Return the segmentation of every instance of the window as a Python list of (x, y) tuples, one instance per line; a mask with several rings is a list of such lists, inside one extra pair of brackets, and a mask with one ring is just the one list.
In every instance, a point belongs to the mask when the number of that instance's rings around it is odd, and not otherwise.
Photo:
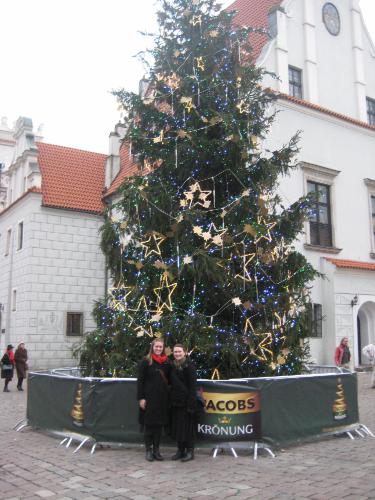
[(309, 337), (322, 338), (322, 304), (309, 303), (306, 307), (306, 314), (307, 332), (307, 336)]
[(375, 126), (375, 100), (370, 98), (366, 98), (367, 106), (367, 111), (368, 123)]
[(14, 289), (12, 291), (12, 302), (11, 309), (12, 311), (16, 311), (17, 309), (17, 291), (18, 290)]
[(372, 225), (373, 241), (374, 247), (375, 245), (375, 195), (373, 195), (372, 197), (371, 195), (371, 200), (372, 218)]
[(7, 231), (5, 247), (5, 256), (9, 255), (11, 243), (11, 234), (12, 230), (10, 229), (7, 230)]
[(302, 99), (303, 96), (302, 91), (302, 71), (299, 69), (289, 66), (289, 94), (292, 96)]
[(17, 250), (21, 250), (23, 246), (23, 222), (20, 222), (18, 225), (18, 229), (17, 246)]
[(83, 334), (83, 313), (69, 312), (67, 314), (67, 322), (66, 335), (69, 336), (82, 336)]
[(308, 193), (315, 193), (315, 200), (309, 216), (310, 236), (310, 244), (313, 245), (325, 246), (329, 247), (332, 246), (332, 234), (330, 202), (330, 186), (316, 182), (308, 181), (307, 186)]

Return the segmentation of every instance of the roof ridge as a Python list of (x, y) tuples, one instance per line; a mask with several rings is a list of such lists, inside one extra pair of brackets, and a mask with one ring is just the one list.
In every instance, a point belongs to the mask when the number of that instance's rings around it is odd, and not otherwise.
[(54, 144), (42, 141), (36, 141), (36, 144), (39, 145), (39, 144), (49, 146), (71, 150), (78, 151), (85, 153), (93, 154), (105, 157), (109, 156), (105, 153), (100, 153), (88, 150), (72, 147), (68, 146), (64, 146), (56, 144)]

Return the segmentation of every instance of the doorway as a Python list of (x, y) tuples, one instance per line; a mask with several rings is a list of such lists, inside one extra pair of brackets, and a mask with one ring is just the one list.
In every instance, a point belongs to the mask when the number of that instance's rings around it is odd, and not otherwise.
[(357, 359), (359, 365), (369, 365), (370, 361), (367, 357), (362, 355), (362, 348), (370, 343), (375, 341), (375, 302), (365, 302), (360, 308), (358, 312), (357, 319)]

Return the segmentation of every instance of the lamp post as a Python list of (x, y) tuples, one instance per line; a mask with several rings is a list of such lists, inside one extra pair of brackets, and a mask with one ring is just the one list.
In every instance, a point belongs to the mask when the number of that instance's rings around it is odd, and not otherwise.
[(358, 304), (359, 298), (357, 294), (356, 294), (351, 301), (351, 307), (353, 307)]

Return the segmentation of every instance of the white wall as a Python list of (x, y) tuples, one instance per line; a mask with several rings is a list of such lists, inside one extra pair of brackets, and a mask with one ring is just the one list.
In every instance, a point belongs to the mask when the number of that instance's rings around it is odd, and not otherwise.
[[(79, 338), (66, 336), (66, 311), (84, 312), (84, 331), (89, 331), (95, 327), (92, 316), (93, 302), (104, 295), (104, 258), (100, 252), (98, 230), (103, 221), (101, 217), (81, 212), (53, 209), (40, 206), (41, 195), (29, 194), (0, 216), (0, 235), (0, 302), (6, 305), (1, 316), (7, 332), (1, 334), (0, 343), (2, 350), (7, 342), (15, 344), (20, 340), (24, 340), (29, 351), (31, 367), (43, 368), (72, 365), (71, 347)], [(16, 250), (16, 237), (13, 241), (12, 253), (4, 257), (5, 232), (11, 226), (14, 234), (19, 220), (24, 220), (24, 245), (21, 251)], [(17, 311), (13, 312), (9, 310), (9, 291), (17, 288)]]

